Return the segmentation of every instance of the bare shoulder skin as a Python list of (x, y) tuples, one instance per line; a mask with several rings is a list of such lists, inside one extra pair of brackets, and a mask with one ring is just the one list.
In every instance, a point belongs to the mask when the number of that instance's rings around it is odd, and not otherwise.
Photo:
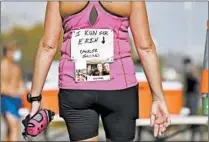
[[(101, 3), (104, 8), (113, 13), (118, 15), (128, 17), (130, 16), (131, 6), (131, 2), (110, 2), (112, 1), (106, 2), (102, 1)], [(63, 2), (59, 2), (60, 11), (60, 15), (61, 13), (62, 17), (65, 17), (73, 14), (76, 13), (81, 10), (87, 6), (88, 2), (71, 2), (61, 1)]]
[(1, 94), (10, 96), (15, 97), (19, 95), (21, 95), (21, 93), (24, 93), (24, 90), (20, 91), (20, 88), (24, 88), (24, 84), (22, 80), (21, 74), (21, 70), (19, 66), (10, 61), (6, 59), (3, 59), (1, 62)]

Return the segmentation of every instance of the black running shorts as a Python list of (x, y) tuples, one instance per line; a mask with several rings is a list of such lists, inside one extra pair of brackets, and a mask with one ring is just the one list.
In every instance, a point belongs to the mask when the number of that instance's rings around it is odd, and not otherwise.
[(60, 116), (64, 119), (68, 129), (69, 135), (71, 141), (75, 141), (88, 139), (94, 137), (98, 135), (99, 119), (100, 115), (102, 120), (107, 139), (114, 141), (130, 141), (134, 139), (135, 135), (135, 122), (138, 117), (138, 85), (127, 89), (114, 91), (82, 90), (76, 90), (60, 89), (59, 94), (59, 106)]

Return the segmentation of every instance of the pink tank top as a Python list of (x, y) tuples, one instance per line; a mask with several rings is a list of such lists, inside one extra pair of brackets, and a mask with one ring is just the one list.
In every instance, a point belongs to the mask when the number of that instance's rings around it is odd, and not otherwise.
[[(119, 90), (128, 88), (134, 86), (138, 84), (135, 74), (134, 64), (131, 57), (131, 48), (129, 42), (128, 28), (129, 26), (129, 17), (121, 17), (117, 15), (112, 14), (105, 9), (100, 2), (88, 2), (87, 6), (79, 12), (75, 14), (68, 16), (63, 19), (63, 23), (64, 37), (61, 49), (61, 58), (59, 64), (59, 88), (66, 89), (89, 90)], [(111, 29), (113, 32), (113, 45), (114, 49), (113, 56), (114, 54), (114, 59), (113, 63), (109, 64), (110, 71), (109, 76), (110, 74), (110, 80), (100, 81), (76, 82), (75, 62), (71, 59), (71, 45), (72, 31), (80, 29)], [(97, 12), (95, 22), (92, 24), (90, 21), (90, 16), (93, 10)]]

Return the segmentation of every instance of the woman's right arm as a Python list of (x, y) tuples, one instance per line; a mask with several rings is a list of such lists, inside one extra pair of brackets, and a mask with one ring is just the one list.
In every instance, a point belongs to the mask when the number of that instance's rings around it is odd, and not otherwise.
[[(61, 16), (59, 10), (59, 2), (47, 2), (46, 12), (44, 26), (44, 34), (40, 41), (38, 50), (37, 51), (35, 59), (32, 84), (31, 93), (32, 98), (33, 97), (38, 96), (40, 95), (44, 85), (48, 72), (58, 48), (59, 39), (62, 27), (62, 21)], [(33, 102), (32, 105), (31, 115), (35, 113), (36, 113), (40, 106), (40, 102)]]

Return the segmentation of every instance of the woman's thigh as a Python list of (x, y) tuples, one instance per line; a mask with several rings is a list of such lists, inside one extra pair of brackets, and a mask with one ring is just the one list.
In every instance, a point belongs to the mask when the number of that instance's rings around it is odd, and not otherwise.
[(59, 95), (59, 107), (60, 115), (65, 121), (69, 135), (71, 141), (79, 141), (83, 140), (88, 141), (96, 140), (98, 135), (99, 114), (98, 113), (94, 107), (94, 105), (96, 101), (95, 99), (96, 99), (94, 91), (90, 91), (70, 90), (60, 90)]

